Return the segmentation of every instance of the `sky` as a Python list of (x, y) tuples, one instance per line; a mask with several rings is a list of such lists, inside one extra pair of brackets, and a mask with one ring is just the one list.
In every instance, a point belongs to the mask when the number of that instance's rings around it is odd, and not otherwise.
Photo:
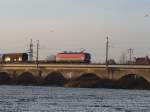
[(93, 62), (105, 62), (105, 51), (106, 37), (109, 36), (109, 58), (114, 58), (115, 60), (119, 60), (122, 53), (125, 53), (128, 57), (128, 49), (130, 48), (134, 49), (133, 56), (137, 57), (149, 55), (150, 57), (150, 0), (0, 0), (0, 53), (21, 52), (27, 52), (29, 48), (30, 39), (33, 39), (34, 49), (36, 49), (36, 41), (39, 40), (40, 42), (40, 58), (45, 59), (49, 55), (55, 54), (59, 52), (66, 51), (80, 51), (84, 48), (86, 51), (91, 53)]

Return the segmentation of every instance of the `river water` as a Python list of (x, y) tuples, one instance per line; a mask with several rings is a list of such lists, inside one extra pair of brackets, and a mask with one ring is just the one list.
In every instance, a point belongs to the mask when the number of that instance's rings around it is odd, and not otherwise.
[(72, 88), (50, 87), (36, 86), (0, 86), (0, 112), (150, 112), (150, 91), (144, 90), (129, 90), (109, 89), (94, 89)]

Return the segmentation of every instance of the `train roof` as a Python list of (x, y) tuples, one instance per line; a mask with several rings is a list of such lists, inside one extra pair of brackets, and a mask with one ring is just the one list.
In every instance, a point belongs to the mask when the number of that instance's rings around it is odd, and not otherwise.
[(83, 52), (69, 52), (65, 51), (57, 54), (89, 54), (91, 53)]
[(0, 54), (1, 55), (17, 55), (28, 54), (26, 53), (2, 53), (4, 54)]

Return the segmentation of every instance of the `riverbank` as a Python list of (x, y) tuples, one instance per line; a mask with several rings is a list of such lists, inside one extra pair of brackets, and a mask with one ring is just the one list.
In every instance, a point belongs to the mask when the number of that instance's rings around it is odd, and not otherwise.
[(31, 81), (27, 81), (27, 82), (23, 80), (21, 81), (16, 81), (14, 80), (10, 82), (6, 83), (1, 83), (0, 85), (6, 85), (4, 84), (9, 85), (30, 85), (34, 86), (34, 85), (38, 86), (42, 86), (59, 87), (63, 87), (80, 88), (102, 88), (119, 89), (137, 89), (150, 90), (150, 84), (140, 81), (129, 81), (127, 82), (119, 80), (121, 81), (115, 81), (103, 79), (104, 80), (98, 79), (92, 80), (88, 79), (84, 79), (80, 78), (82, 79), (78, 79), (70, 80), (60, 79), (56, 81), (51, 80), (50, 82), (42, 80), (39, 81), (41, 82)]

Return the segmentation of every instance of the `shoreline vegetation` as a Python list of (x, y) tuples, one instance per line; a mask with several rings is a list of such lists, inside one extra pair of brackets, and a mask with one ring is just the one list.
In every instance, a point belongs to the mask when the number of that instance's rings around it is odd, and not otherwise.
[(68, 80), (67, 80), (63, 77), (49, 77), (45, 80), (41, 79), (38, 79), (36, 80), (30, 77), (31, 78), (19, 78), (11, 80), (9, 79), (5, 79), (5, 80), (0, 79), (0, 85), (23, 85), (44, 86), (60, 87), (64, 87), (81, 88), (102, 88), (119, 89), (133, 89), (146, 90), (150, 90), (150, 84), (141, 79), (142, 80), (137, 80), (133, 81), (132, 79), (124, 80), (120, 80), (116, 81), (105, 79), (101, 79), (96, 77), (92, 77), (88, 76), (90, 77), (81, 77), (76, 79)]
[(82, 79), (71, 80), (69, 81), (65, 84), (64, 85), (65, 87), (69, 87), (84, 88), (103, 88), (118, 89), (141, 89), (150, 90), (150, 84), (146, 82), (141, 81), (143, 80), (139, 81), (129, 81), (131, 80), (126, 81), (122, 80), (116, 81), (105, 79), (100, 79), (92, 80), (84, 79), (80, 78)]

